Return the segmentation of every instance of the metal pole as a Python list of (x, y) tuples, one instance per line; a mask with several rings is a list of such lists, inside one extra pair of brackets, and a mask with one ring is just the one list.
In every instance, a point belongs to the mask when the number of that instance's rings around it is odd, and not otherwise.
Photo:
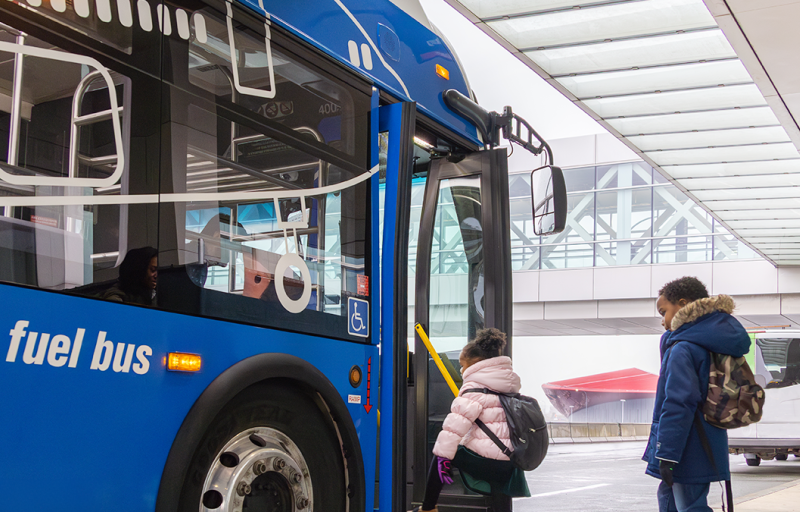
[[(18, 166), (18, 148), (20, 135), (21, 103), (23, 79), (23, 53), (16, 53), (14, 60), (14, 72), (12, 90), (12, 98), (9, 139), (8, 164), (12, 166)], [(20, 32), (16, 39), (16, 45), (24, 46), (25, 34)], [(12, 217), (14, 213), (14, 208), (6, 206), (3, 213), (4, 217)]]

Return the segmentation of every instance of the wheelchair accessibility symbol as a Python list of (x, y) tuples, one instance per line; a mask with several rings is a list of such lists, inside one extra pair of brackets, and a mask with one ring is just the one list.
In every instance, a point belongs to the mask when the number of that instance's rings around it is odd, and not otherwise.
[(369, 302), (364, 300), (348, 297), (348, 334), (361, 337), (369, 337)]

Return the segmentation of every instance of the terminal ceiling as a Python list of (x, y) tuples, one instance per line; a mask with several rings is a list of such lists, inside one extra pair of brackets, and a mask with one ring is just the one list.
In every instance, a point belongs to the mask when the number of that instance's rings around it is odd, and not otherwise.
[(800, 40), (796, 25), (800, 18), (800, 0), (615, 0), (447, 0), (453, 7), (536, 72), (700, 204), (732, 232), (777, 266), (800, 265), (800, 139), (800, 56), (796, 53)]

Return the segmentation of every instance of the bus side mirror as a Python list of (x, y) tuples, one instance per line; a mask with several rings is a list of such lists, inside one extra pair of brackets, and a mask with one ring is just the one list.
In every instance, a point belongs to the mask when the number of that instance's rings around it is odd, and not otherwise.
[(548, 165), (531, 171), (531, 192), (534, 227), (534, 234), (544, 236), (559, 233), (565, 228), (567, 213), (567, 199), (565, 182), (562, 170), (557, 167)]

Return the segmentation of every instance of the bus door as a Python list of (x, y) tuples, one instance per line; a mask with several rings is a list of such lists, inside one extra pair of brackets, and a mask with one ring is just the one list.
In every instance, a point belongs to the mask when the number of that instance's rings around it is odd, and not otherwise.
[[(450, 156), (432, 160), (427, 180), (419, 230), (415, 284), (415, 322), (421, 325), (457, 386), (461, 383), (458, 358), (462, 347), (482, 328), (495, 327), (508, 334), (507, 355), (511, 349), (512, 309), (508, 179), (506, 149), (493, 149), (462, 156)], [(454, 396), (418, 334), (412, 356), (414, 376), (414, 403), (409, 405), (409, 413), (413, 415), (413, 426), (408, 437), (409, 449), (413, 451), (412, 501), (420, 504), (423, 498), (427, 472), (432, 456), (432, 449)], [(472, 510), (491, 510), (490, 499), (466, 490), (457, 476), (453, 484), (445, 486), (439, 501), (439, 509), (445, 511), (468, 507)]]

